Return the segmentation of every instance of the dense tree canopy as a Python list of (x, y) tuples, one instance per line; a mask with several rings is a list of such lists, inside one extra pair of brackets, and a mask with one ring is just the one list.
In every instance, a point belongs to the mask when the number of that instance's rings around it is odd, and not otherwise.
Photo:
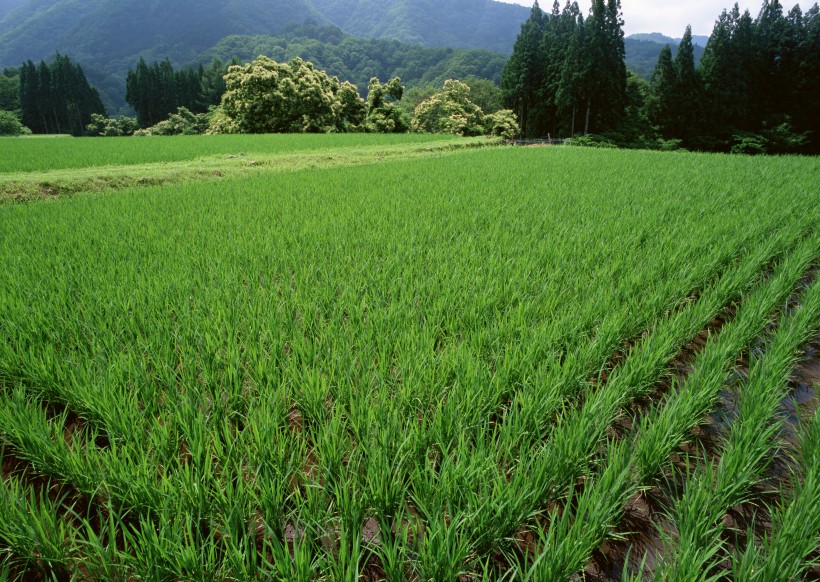
[(214, 127), (216, 131), (231, 133), (310, 133), (334, 131), (353, 131), (361, 128), (364, 123), (367, 110), (354, 85), (329, 76), (310, 63), (297, 58), (288, 63), (279, 63), (269, 58), (261, 56), (249, 64), (231, 66), (225, 78), (227, 87), (221, 106), (222, 121)]
[(594, 0), (588, 18), (584, 18), (576, 2), (568, 2), (562, 10), (556, 0), (550, 13), (545, 13), (536, 2), (533, 6), (529, 20), (523, 24), (512, 55), (503, 72), (502, 85), (506, 105), (519, 114), (523, 134), (529, 136), (572, 135), (579, 130), (598, 133), (615, 127), (622, 116), (626, 101), (626, 71), (620, 0)]
[(83, 135), (86, 126), (91, 120), (91, 115), (96, 113), (105, 115), (106, 111), (98, 93), (88, 82), (80, 65), (73, 63), (68, 56), (57, 54), (56, 58), (49, 64), (43, 61), (37, 66), (30, 60), (21, 68), (19, 83), (20, 106), (23, 123), (35, 133), (70, 133), (74, 135)]
[(756, 19), (736, 5), (719, 16), (701, 59), (689, 26), (677, 47), (663, 46), (648, 87), (637, 76), (627, 75), (619, 0), (592, 0), (590, 14), (584, 19), (577, 3), (568, 1), (562, 10), (556, 1), (548, 14), (535, 2), (529, 20), (523, 24), (512, 55), (503, 72), (502, 87), (506, 104), (519, 114), (524, 136), (595, 134), (597, 141), (632, 147), (668, 147), (753, 153), (820, 152), (820, 25), (820, 10), (816, 4), (804, 14), (798, 5), (786, 13), (778, 0), (765, 0)]
[(455, 80), (447, 80), (444, 84), (443, 90), (432, 95), (423, 101), (415, 108), (412, 124), (413, 131), (432, 133), (449, 133), (465, 136), (473, 136), (492, 134), (511, 139), (518, 134), (519, 130), (513, 111), (502, 110), (486, 115), (479, 106), (471, 100), (471, 87), (465, 83)]
[(19, 99), (19, 71), (9, 69), (0, 75), (0, 110), (5, 111), (13, 111), (18, 110), (20, 106)]
[(473, 49), (433, 48), (387, 40), (375, 40), (351, 37), (332, 27), (304, 26), (291, 28), (277, 37), (263, 36), (233, 36), (225, 38), (211, 49), (202, 53), (199, 58), (204, 62), (217, 58), (226, 61), (234, 57), (247, 63), (261, 54), (279, 62), (287, 62), (298, 57), (311, 62), (331, 75), (353, 83), (362, 90), (366, 89), (371, 78), (376, 77), (382, 81), (399, 75), (406, 87), (433, 85), (440, 87), (446, 79), (474, 76), (499, 82), (506, 59), (504, 55), (484, 50)]
[(717, 20), (699, 68), (695, 69), (691, 43), (691, 32), (688, 28), (671, 69), (668, 51), (661, 55), (654, 74), (648, 112), (664, 136), (681, 139), (687, 148), (782, 153), (792, 151), (820, 152), (820, 58), (820, 11), (817, 4), (804, 14), (797, 5), (787, 15), (778, 0), (764, 0), (759, 16), (754, 20), (748, 11), (741, 13), (737, 4), (730, 10), (725, 10)]
[(134, 70), (129, 70), (126, 82), (126, 100), (136, 112), (138, 124), (143, 128), (152, 126), (166, 119), (180, 107), (199, 113), (205, 112), (208, 105), (218, 103), (224, 90), (224, 82), (219, 80), (227, 71), (220, 61), (215, 60), (207, 70), (203, 67), (175, 70), (168, 59), (161, 62), (155, 62), (150, 66), (141, 58)]

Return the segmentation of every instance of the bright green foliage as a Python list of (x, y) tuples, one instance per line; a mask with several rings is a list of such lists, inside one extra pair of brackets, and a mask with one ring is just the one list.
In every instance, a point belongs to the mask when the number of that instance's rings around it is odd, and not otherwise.
[(91, 118), (91, 122), (86, 128), (86, 135), (91, 136), (114, 137), (128, 136), (133, 135), (138, 128), (136, 119), (125, 116), (121, 116), (118, 118), (110, 118), (97, 114), (92, 114)]
[(493, 113), (486, 115), (484, 121), (486, 134), (497, 136), (507, 140), (511, 140), (518, 136), (520, 131), (515, 114), (510, 110), (500, 110)]
[(401, 84), (401, 79), (397, 77), (390, 79), (387, 84), (383, 85), (375, 77), (370, 80), (368, 90), (366, 127), (370, 131), (380, 133), (405, 133), (409, 128), (407, 117), (397, 105), (404, 95), (404, 88)]
[(0, 110), (0, 136), (18, 136), (27, 133), (27, 129), (21, 122), (19, 118), (15, 113), (8, 111)]
[(412, 124), (412, 129), (417, 132), (434, 133), (449, 133), (457, 135), (468, 136), (482, 135), (485, 131), (484, 115), (480, 108), (469, 99), (470, 87), (462, 82), (455, 80), (446, 80), (444, 86), (443, 91), (434, 95), (421, 103), (415, 109)]
[(159, 136), (182, 135), (198, 135), (203, 134), (209, 129), (209, 116), (206, 114), (196, 114), (181, 106), (176, 113), (171, 114), (167, 120), (160, 122), (152, 127), (136, 131), (133, 135), (140, 136)]
[(361, 105), (356, 89), (351, 84), (332, 78), (309, 63), (297, 58), (286, 64), (276, 62), (266, 57), (260, 57), (250, 64), (231, 66), (225, 78), (227, 89), (222, 101), (221, 112), (225, 120), (213, 129), (218, 132), (229, 133), (309, 133), (356, 130), (363, 124), (365, 110)]
[[(571, 579), (616, 525), (630, 494), (661, 477), (673, 453), (714, 406), (735, 361), (790, 299), (809, 268), (820, 256), (820, 210), (812, 160), (554, 148), (490, 148), (370, 166), (289, 172), (1, 206), (0, 284), (0, 443), (28, 469), (72, 490), (88, 504), (65, 516), (73, 500), (38, 495), (24, 480), (4, 475), (0, 488), (0, 542), (17, 564), (37, 561), (40, 572), (100, 579), (357, 579), (375, 559), (387, 577), (429, 579)], [(799, 577), (816, 544), (792, 542), (807, 526), (784, 508), (810, 509), (817, 481), (808, 478), (786, 491), (783, 516), (762, 552), (737, 565), (757, 568), (758, 558), (799, 565), (783, 573)], [(164, 140), (111, 140), (112, 147), (175, 149), (277, 147), (419, 136), (185, 136)], [(729, 305), (737, 309), (696, 358), (690, 376), (675, 384), (669, 362)], [(786, 368), (761, 365), (748, 386), (774, 389)], [(748, 451), (757, 434), (739, 425), (736, 451)], [(725, 475), (751, 475), (737, 452)], [(104, 140), (65, 140), (64, 148), (100, 147)], [(533, 531), (535, 550), (523, 554), (517, 536)], [(654, 395), (659, 382), (671, 388), (646, 408), (632, 406)], [(791, 337), (777, 353), (792, 353), (800, 338)], [(758, 427), (766, 414), (743, 414)], [(806, 458), (815, 460), (817, 447), (803, 445)], [(782, 329), (800, 327), (790, 314)]]

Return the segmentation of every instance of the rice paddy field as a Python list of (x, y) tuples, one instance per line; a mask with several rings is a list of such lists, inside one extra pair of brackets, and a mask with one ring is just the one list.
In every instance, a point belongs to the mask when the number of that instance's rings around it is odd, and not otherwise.
[[(387, 580), (449, 581), (498, 580), (815, 580), (820, 576), (820, 422), (816, 421), (820, 334), (820, 162), (811, 158), (765, 158), (582, 149), (582, 147), (427, 149), (405, 159), (373, 155), (364, 162), (104, 190), (0, 206), (0, 580)], [(2, 158), (3, 170), (49, 180), (48, 169), (78, 167), (85, 159), (83, 140), (41, 140), (44, 149), (62, 143), (59, 162), (27, 149)], [(111, 155), (156, 162), (146, 142), (173, 150), (174, 140), (111, 140)], [(264, 147), (287, 154), (289, 137), (248, 138), (217, 153)], [(340, 142), (330, 138), (335, 153), (347, 147), (401, 147), (402, 141)], [(191, 160), (213, 145), (191, 139), (176, 142)]]

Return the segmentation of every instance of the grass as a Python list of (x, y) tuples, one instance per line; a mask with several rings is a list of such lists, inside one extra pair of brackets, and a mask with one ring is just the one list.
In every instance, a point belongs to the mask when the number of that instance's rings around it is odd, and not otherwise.
[(118, 138), (30, 139), (11, 138), (0, 140), (0, 173), (49, 172), (57, 170), (150, 164), (155, 163), (166, 164), (220, 156), (265, 157), (302, 151), (331, 150), (353, 147), (405, 146), (442, 141), (452, 141), (452, 136), (440, 135), (402, 134), (305, 134), (301, 135), (243, 135), (177, 136), (160, 138)]
[[(0, 204), (54, 198), (80, 193), (120, 190), (130, 187), (179, 183), (229, 177), (379, 163), (391, 159), (408, 159), (441, 155), (467, 148), (496, 145), (496, 141), (483, 138), (457, 139), (439, 136), (401, 135), (378, 136), (365, 134), (361, 135), (285, 136), (207, 136), (192, 141), (189, 136), (141, 140), (126, 138), (62, 140), (64, 147), (55, 151), (30, 150), (34, 156), (30, 164), (16, 152), (8, 157), (12, 171), (0, 172)], [(213, 138), (212, 148), (202, 148)], [(151, 147), (138, 147), (145, 140)], [(251, 150), (236, 150), (247, 145)]]
[[(433, 143), (330, 146), (325, 150), (272, 154), (264, 166), (208, 178), (132, 188), (0, 206), (0, 425), (4, 467), (0, 516), (0, 559), (12, 577), (26, 573), (81, 579), (353, 580), (365, 575), (390, 579), (567, 579), (582, 569), (603, 539), (616, 534), (626, 500), (660, 475), (671, 456), (711, 409), (736, 356), (757, 338), (820, 254), (816, 161), (796, 158), (774, 159), (553, 148), (453, 149), (450, 140)], [(813, 310), (786, 315), (767, 344), (766, 361), (748, 382), (766, 401), (750, 400), (748, 416), (770, 436), (770, 406), (802, 340), (815, 334)], [(784, 490), (783, 519), (767, 541), (735, 559), (738, 572), (791, 560), (801, 572), (812, 558), (795, 546), (788, 559), (782, 549), (796, 535), (789, 512), (814, 492), (811, 478), (800, 477), (798, 490)], [(705, 345), (688, 376), (645, 411), (633, 405), (671, 382), (671, 360), (730, 306), (737, 312)], [(755, 482), (762, 437), (739, 429), (719, 474), (736, 475), (744, 492)], [(716, 474), (694, 474), (688, 487), (707, 490)], [(617, 440), (611, 430), (628, 417), (633, 431)], [(110, 168), (64, 168), (65, 176), (80, 172), (111, 172)], [(705, 506), (716, 515), (726, 510), (723, 498)], [(685, 501), (679, 510), (692, 511), (705, 501)]]

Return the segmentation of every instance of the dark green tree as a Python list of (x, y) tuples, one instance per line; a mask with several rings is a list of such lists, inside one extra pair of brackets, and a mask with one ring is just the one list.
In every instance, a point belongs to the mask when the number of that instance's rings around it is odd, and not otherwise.
[(695, 65), (694, 46), (692, 40), (691, 26), (687, 26), (676, 55), (674, 63), (675, 84), (674, 88), (675, 100), (674, 137), (679, 138), (683, 141), (684, 148), (697, 146), (698, 138), (701, 134), (701, 109), (703, 102), (702, 84), (699, 73), (696, 69)]
[(224, 93), (224, 87), (214, 79), (218, 69), (209, 71), (209, 93), (206, 101), (203, 95), (202, 83), (206, 70), (202, 67), (175, 70), (169, 59), (154, 63), (150, 66), (141, 58), (135, 69), (130, 69), (126, 79), (126, 101), (136, 112), (139, 125), (144, 128), (153, 126), (160, 122), (168, 119), (170, 115), (182, 107), (195, 113), (202, 113), (211, 105), (216, 93)]
[(650, 82), (650, 93), (645, 106), (647, 115), (651, 122), (657, 126), (660, 133), (665, 139), (678, 137), (676, 133), (676, 113), (677, 97), (675, 93), (677, 84), (677, 77), (670, 47), (665, 45), (660, 54)]
[(0, 76), (0, 110), (9, 111), (14, 111), (19, 110), (19, 94), (20, 78), (19, 74), (11, 75), (4, 74)]
[(96, 89), (90, 85), (80, 65), (72, 62), (69, 57), (58, 53), (50, 65), (43, 61), (36, 67), (30, 60), (20, 69), (20, 110), (23, 123), (35, 133), (70, 133), (74, 135), (84, 135), (85, 127), (90, 123), (92, 114), (106, 115), (105, 108)]
[(585, 54), (585, 23), (583, 17), (579, 16), (578, 25), (571, 35), (566, 57), (562, 65), (561, 74), (556, 94), (556, 103), (558, 115), (560, 119), (560, 134), (571, 137), (575, 136), (576, 132), (583, 129), (581, 117), (589, 93), (588, 82), (588, 65)]
[(543, 67), (542, 48), (546, 15), (544, 14), (536, 0), (532, 8), (529, 19), (522, 24), (520, 33), (514, 46), (513, 53), (503, 71), (501, 84), (506, 106), (517, 113), (523, 135), (537, 135), (539, 117), (543, 109), (540, 97), (543, 75)]
[(38, 113), (36, 98), (38, 83), (38, 79), (36, 67), (32, 61), (28, 60), (21, 68), (20, 75), (19, 104), (21, 112), (21, 119), (23, 124), (30, 128), (33, 132), (42, 133), (42, 120)]
[(584, 59), (585, 63), (588, 89), (584, 132), (600, 133), (616, 126), (623, 113), (626, 97), (626, 75), (624, 39), (620, 0), (594, 0), (590, 16), (586, 22), (585, 47)]

